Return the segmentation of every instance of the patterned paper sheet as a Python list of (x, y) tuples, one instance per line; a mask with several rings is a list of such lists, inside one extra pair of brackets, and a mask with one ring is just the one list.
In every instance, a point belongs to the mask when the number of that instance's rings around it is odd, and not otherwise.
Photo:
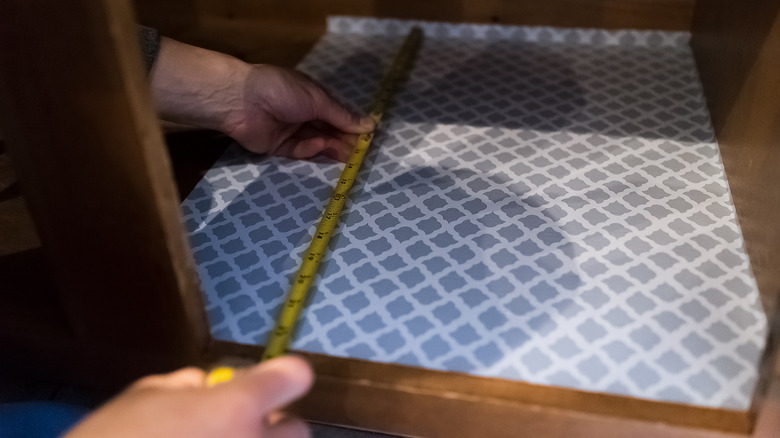
[[(420, 23), (427, 34), (416, 67), (376, 138), (306, 312), (293, 348), (300, 350), (706, 406), (746, 409), (753, 390), (766, 327), (735, 214), (685, 33), (586, 30)], [(342, 165), (327, 161), (301, 162), (250, 155), (235, 146), (224, 155), (183, 204), (215, 338), (262, 345)], [(328, 32), (299, 66), (354, 106), (364, 109), (412, 21), (331, 18)]]

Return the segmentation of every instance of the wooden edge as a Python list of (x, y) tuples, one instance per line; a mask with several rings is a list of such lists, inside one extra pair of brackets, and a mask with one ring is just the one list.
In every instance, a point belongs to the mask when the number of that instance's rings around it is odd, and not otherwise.
[(780, 301), (776, 301), (774, 311), (770, 311), (768, 316), (770, 324), (766, 345), (759, 366), (759, 373), (750, 408), (751, 415), (757, 418), (763, 418), (763, 422), (766, 422), (770, 412), (777, 415), (780, 402), (777, 398), (778, 389), (780, 388), (780, 316)]
[(283, 22), (271, 19), (240, 20), (209, 16), (201, 19), (196, 24), (184, 29), (172, 31), (168, 35), (183, 42), (232, 55), (247, 62), (270, 64), (291, 68), (295, 67), (325, 33), (326, 23), (324, 19), (309, 23), (293, 22)]
[(753, 438), (772, 438), (776, 437), (780, 428), (780, 355), (775, 363), (773, 378), (767, 385), (767, 389), (763, 394), (760, 409), (757, 414), (755, 425)]
[(160, 29), (165, 29), (169, 32), (188, 28), (197, 22), (196, 9), (195, 4), (197, 0), (168, 0), (164, 1), (154, 0), (133, 0), (134, 5), (137, 12), (139, 22), (145, 25)]
[(341, 379), (319, 375), (311, 394), (293, 406), (293, 412), (311, 421), (410, 436), (443, 437), (483, 437), (606, 438), (645, 437), (664, 438), (706, 438), (745, 437), (747, 435), (669, 425), (659, 422), (648, 422), (624, 418), (591, 414), (546, 406), (528, 404), (486, 397), (474, 397), (417, 390), (404, 391), (392, 386), (380, 385), (367, 381)]
[[(354, 407), (342, 413), (321, 413), (304, 409), (305, 414), (314, 415), (313, 420), (328, 421), (373, 429), (374, 425), (355, 422), (362, 409), (373, 409), (369, 406), (379, 402), (375, 393), (382, 393), (384, 397), (399, 398), (398, 404), (406, 404), (404, 393), (412, 399), (426, 400), (431, 403), (454, 404), (452, 410), (480, 404), (510, 406), (520, 411), (551, 408), (579, 414), (587, 414), (645, 422), (706, 429), (731, 433), (746, 434), (750, 432), (753, 422), (748, 412), (648, 400), (631, 397), (485, 377), (406, 366), (300, 352), (294, 353), (304, 357), (312, 364), (323, 389), (314, 391), (309, 399), (329, 398), (342, 401), (340, 391), (355, 392)], [(209, 353), (215, 357), (235, 356), (257, 358), (262, 354), (262, 347), (215, 340)], [(301, 406), (330, 406), (326, 400), (308, 400)], [(389, 429), (396, 434), (400, 430)]]
[(776, 183), (780, 161), (780, 84), (778, 73), (780, 65), (780, 3), (775, 0), (759, 0), (751, 3), (749, 7), (726, 0), (710, 0), (696, 5), (691, 44), (718, 141), (723, 162), (753, 271), (769, 323), (769, 335), (759, 369), (759, 376), (750, 411), (760, 419), (767, 416), (766, 409), (775, 409), (771, 412), (777, 416), (778, 402), (776, 396), (778, 354), (780, 339), (780, 271), (777, 266), (780, 261), (780, 186)]
[(158, 121), (153, 109), (142, 64), (133, 12), (129, 0), (79, 0), (65, 3), (45, 0), (0, 3), (0, 119), (17, 175), (46, 250), (68, 321), (80, 341), (97, 351), (118, 348), (178, 356), (182, 366), (204, 353), (209, 341), (208, 326), (176, 192)]
[(379, 0), (359, 2), (352, 0), (333, 0), (326, 2), (318, 0), (301, 0), (294, 2), (259, 2), (251, 0), (235, 0), (228, 3), (211, 0), (197, 0), (197, 19), (216, 17), (240, 20), (275, 20), (279, 22), (316, 22), (329, 15), (347, 15), (456, 22), (487, 23), (616, 29), (690, 30), (694, 1), (690, 0), (570, 0), (545, 1), (489, 0), (431, 0), (427, 1), (409, 0)]
[(780, 163), (780, 122), (780, 83), (777, 79), (777, 72), (780, 67), (780, 3), (774, 0), (758, 0), (748, 8), (726, 0), (712, 0), (697, 3), (695, 22), (691, 40), (691, 45), (714, 128), (727, 178), (748, 255), (766, 313), (771, 317), (776, 308), (775, 302), (780, 294), (780, 272), (777, 268), (780, 257), (780, 190), (777, 184), (777, 170)]
[(164, 146), (163, 133), (149, 94), (149, 84), (140, 67), (141, 58), (138, 44), (134, 10), (130, 1), (103, 0), (118, 63), (128, 90), (127, 95), (129, 110), (138, 130), (138, 147), (145, 160), (146, 172), (154, 203), (159, 215), (158, 222), (162, 229), (176, 287), (183, 308), (184, 326), (179, 328), (189, 331), (195, 354), (203, 353), (210, 339), (204, 304), (195, 265), (181, 213), (179, 195), (173, 180), (172, 167)]

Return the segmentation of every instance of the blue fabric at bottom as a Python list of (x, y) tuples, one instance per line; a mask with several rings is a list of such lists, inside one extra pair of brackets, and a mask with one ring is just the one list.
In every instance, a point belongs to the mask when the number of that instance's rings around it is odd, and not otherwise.
[(0, 405), (0, 438), (54, 438), (60, 436), (85, 416), (90, 411), (83, 407), (53, 402), (19, 402)]

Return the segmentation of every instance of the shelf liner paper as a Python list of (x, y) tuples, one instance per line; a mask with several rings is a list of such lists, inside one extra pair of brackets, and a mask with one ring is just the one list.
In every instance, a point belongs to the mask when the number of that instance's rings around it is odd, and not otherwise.
[[(293, 348), (305, 351), (712, 407), (747, 409), (757, 376), (757, 364), (765, 343), (766, 321), (750, 269), (686, 33), (476, 25), (332, 17), (326, 34), (299, 65), (346, 103), (365, 110), (410, 25), (422, 25), (426, 35), (417, 63), (375, 138), (301, 322)], [(213, 335), (218, 339), (262, 345), (343, 165), (325, 160), (299, 161), (249, 154), (234, 144), (182, 204), (206, 300)]]

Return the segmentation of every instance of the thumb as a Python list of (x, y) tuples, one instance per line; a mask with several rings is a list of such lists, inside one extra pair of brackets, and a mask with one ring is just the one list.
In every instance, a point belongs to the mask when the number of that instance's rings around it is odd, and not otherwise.
[(263, 412), (271, 412), (281, 408), (304, 395), (312, 385), (314, 378), (312, 369), (303, 359), (291, 356), (286, 356), (261, 363), (250, 369), (239, 382), (243, 389), (250, 392), (252, 397), (256, 402), (256, 408)]
[(321, 89), (319, 92), (313, 94), (315, 101), (315, 106), (317, 113), (315, 117), (320, 120), (324, 121), (336, 128), (346, 133), (353, 134), (359, 134), (368, 133), (374, 130), (376, 125), (375, 121), (370, 117), (362, 117), (359, 115), (351, 112)]

